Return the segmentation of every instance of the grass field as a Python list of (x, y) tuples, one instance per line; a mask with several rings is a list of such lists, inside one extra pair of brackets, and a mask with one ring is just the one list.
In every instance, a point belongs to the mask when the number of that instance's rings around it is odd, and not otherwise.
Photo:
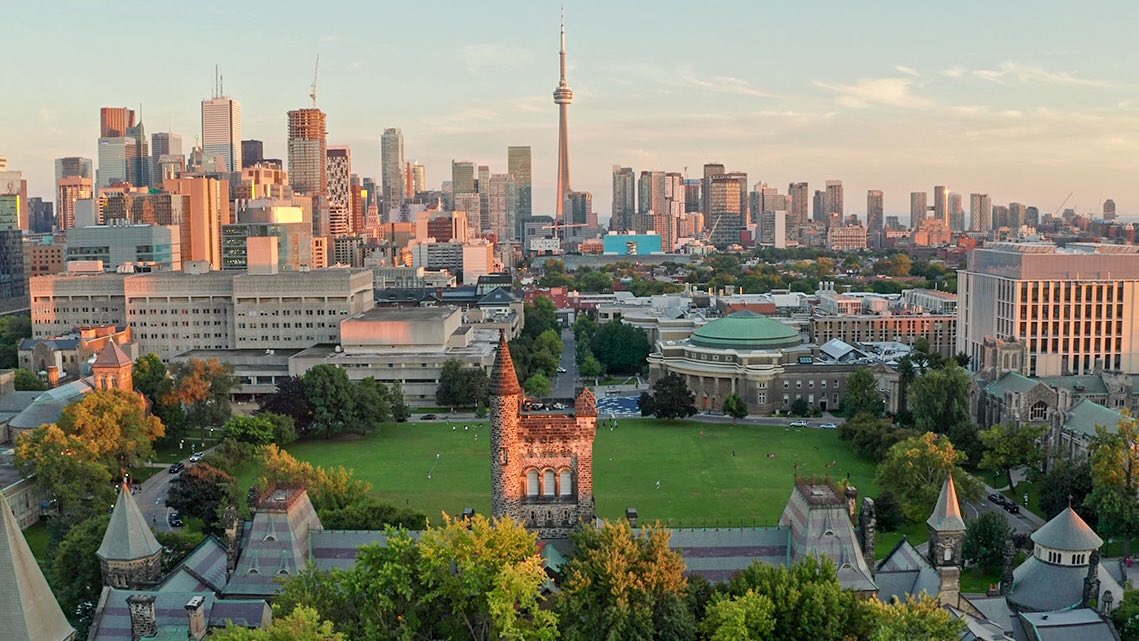
[[(636, 507), (643, 522), (659, 520), (675, 526), (731, 524), (768, 525), (777, 523), (790, 494), (797, 463), (801, 474), (821, 477), (829, 473), (835, 480), (849, 476), (862, 495), (877, 495), (871, 462), (852, 453), (833, 431), (746, 425), (721, 425), (689, 421), (665, 422), (648, 419), (625, 419), (614, 431), (602, 427), (596, 437), (594, 453), (594, 486), (598, 515), (607, 519), (623, 518), (626, 507)], [(466, 432), (461, 424), (440, 423), (387, 426), (378, 435), (329, 441), (304, 441), (286, 448), (297, 458), (324, 467), (344, 466), (355, 470), (357, 477), (371, 483), (377, 495), (385, 500), (425, 512), (434, 522), (442, 512), (457, 514), (468, 505), (485, 514), (490, 508), (489, 428), (485, 422)], [(257, 469), (248, 469), (238, 476), (244, 490), (257, 476)]]

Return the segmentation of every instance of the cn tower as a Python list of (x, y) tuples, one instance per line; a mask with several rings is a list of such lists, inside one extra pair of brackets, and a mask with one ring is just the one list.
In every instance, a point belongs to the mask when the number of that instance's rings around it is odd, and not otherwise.
[(573, 92), (568, 85), (566, 78), (566, 37), (563, 12), (561, 21), (560, 54), (560, 81), (553, 94), (555, 104), (559, 105), (559, 142), (555, 224), (565, 224), (565, 202), (566, 196), (571, 190), (569, 174), (568, 121), (568, 107), (573, 99)]

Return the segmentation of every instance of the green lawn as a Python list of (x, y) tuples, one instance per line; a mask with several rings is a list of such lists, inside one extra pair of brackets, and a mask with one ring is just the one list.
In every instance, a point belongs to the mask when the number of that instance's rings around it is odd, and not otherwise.
[(23, 531), (24, 536), (33, 555), (42, 567), (46, 564), (51, 535), (47, 523), (41, 520)]
[[(599, 516), (610, 519), (623, 518), (626, 507), (636, 507), (643, 522), (659, 520), (675, 525), (776, 525), (791, 492), (796, 463), (801, 474), (821, 477), (829, 473), (834, 480), (849, 476), (862, 495), (878, 495), (873, 480), (873, 463), (851, 452), (833, 431), (745, 425), (719, 425), (690, 421), (662, 422), (651, 419), (625, 419), (616, 430), (599, 429), (594, 449), (594, 488)], [(296, 457), (320, 466), (344, 466), (355, 470), (357, 477), (369, 482), (384, 500), (425, 512), (435, 522), (442, 511), (454, 515), (469, 506), (482, 513), (490, 512), (489, 430), (485, 421), (471, 431), (442, 422), (385, 426), (379, 435), (330, 441), (315, 440), (296, 443), (286, 448)], [(257, 478), (258, 470), (253, 466), (237, 475), (243, 491)]]

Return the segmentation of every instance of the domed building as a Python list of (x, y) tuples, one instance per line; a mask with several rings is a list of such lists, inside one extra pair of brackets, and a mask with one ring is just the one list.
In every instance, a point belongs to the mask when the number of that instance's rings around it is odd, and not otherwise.
[[(703, 325), (684, 340), (659, 341), (648, 359), (652, 381), (671, 371), (683, 376), (696, 397), (696, 405), (699, 411), (720, 411), (727, 396), (737, 394), (748, 404), (749, 413), (768, 414), (777, 410), (787, 410), (801, 397), (811, 406), (823, 410), (839, 408), (847, 377), (858, 367), (852, 365), (817, 362), (819, 347), (807, 345), (797, 329), (774, 318), (745, 310), (736, 312)], [(888, 370), (877, 373), (889, 377), (893, 372), (883, 367), (871, 369)]]

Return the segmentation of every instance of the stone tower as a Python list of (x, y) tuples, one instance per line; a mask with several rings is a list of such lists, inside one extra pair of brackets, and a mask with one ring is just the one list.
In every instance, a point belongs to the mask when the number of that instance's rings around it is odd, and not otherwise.
[(113, 341), (108, 341), (105, 347), (100, 351), (92, 365), (92, 372), (96, 389), (117, 389), (127, 391), (133, 391), (133, 363), (123, 350)]
[(523, 397), (504, 336), (502, 335), (490, 383), (492, 478), (492, 511), (495, 518), (510, 516), (545, 538), (565, 538), (583, 523), (595, 520), (595, 506), (592, 488), (592, 458), (597, 416), (596, 399), (587, 388), (575, 400), (572, 414), (542, 413), (523, 415), (521, 409)]
[(962, 565), (963, 547), (966, 527), (962, 517), (951, 470), (945, 480), (933, 512), (927, 521), (929, 532), (928, 557), (931, 564), (937, 569), (940, 580), (938, 599), (942, 605), (957, 605), (960, 586), (960, 569)]
[(127, 486), (123, 484), (116, 502), (105, 534), (96, 554), (99, 559), (104, 585), (116, 588), (136, 589), (156, 585), (161, 578), (162, 547), (157, 541)]

